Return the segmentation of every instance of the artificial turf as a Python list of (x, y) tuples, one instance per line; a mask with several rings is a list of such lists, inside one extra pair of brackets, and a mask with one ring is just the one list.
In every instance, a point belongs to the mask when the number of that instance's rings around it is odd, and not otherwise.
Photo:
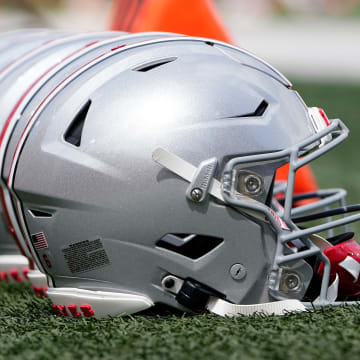
[(48, 300), (35, 298), (29, 285), (1, 285), (0, 306), (0, 359), (7, 359), (105, 359), (233, 359), (318, 359), (357, 359), (360, 352), (360, 307), (349, 307), (333, 308), (298, 314), (291, 314), (280, 317), (255, 315), (250, 317), (223, 318), (212, 315), (142, 315), (124, 318), (119, 317), (105, 320), (63, 318), (53, 314)]
[[(90, 319), (72, 319), (60, 317), (53, 313), (48, 299), (34, 297), (29, 284), (0, 284), (0, 359), (132, 359), (287, 359), (342, 359), (358, 359), (360, 352), (360, 306), (331, 308), (298, 314), (289, 314), (281, 317), (256, 315), (251, 317), (223, 318), (208, 314), (200, 315), (173, 315), (165, 312), (144, 314), (131, 317), (100, 320)], [(347, 142), (320, 160), (316, 161), (313, 167), (321, 186), (332, 187), (342, 186), (349, 189), (349, 202), (360, 201), (360, 167), (358, 163), (358, 142), (360, 138), (360, 122), (358, 118), (358, 108), (360, 104), (360, 86), (350, 85), (304, 83), (296, 82), (294, 87), (301, 93), (309, 106), (322, 106), (330, 117), (341, 117), (353, 133)], [(355, 225), (354, 229), (360, 231), (360, 226)]]

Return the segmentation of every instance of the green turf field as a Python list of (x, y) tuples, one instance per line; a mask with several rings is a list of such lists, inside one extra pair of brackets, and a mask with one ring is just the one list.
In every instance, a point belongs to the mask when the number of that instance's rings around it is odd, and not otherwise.
[[(146, 315), (97, 321), (93, 319), (82, 319), (72, 320), (55, 316), (47, 299), (39, 299), (33, 296), (29, 286), (2, 284), (0, 288), (0, 359), (104, 359), (282, 359), (286, 360), (303, 359), (349, 359), (354, 360), (360, 357), (360, 307), (346, 307), (299, 314), (291, 314), (281, 317), (266, 317), (258, 315), (253, 317), (221, 318), (210, 315)], [(314, 164), (314, 169), (322, 187), (345, 187), (349, 189), (349, 202), (360, 201), (360, 170), (357, 147), (360, 136), (360, 122), (358, 118), (358, 109), (360, 105), (360, 86), (346, 85), (301, 83), (296, 82), (294, 87), (298, 89), (309, 106), (322, 106), (330, 117), (341, 117), (352, 130), (352, 134), (347, 142)], [(360, 226), (354, 227), (360, 232)]]

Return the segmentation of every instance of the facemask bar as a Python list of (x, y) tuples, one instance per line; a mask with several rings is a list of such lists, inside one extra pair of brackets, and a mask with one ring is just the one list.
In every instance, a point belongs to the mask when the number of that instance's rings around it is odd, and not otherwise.
[[(313, 234), (347, 224), (360, 220), (360, 214), (353, 215), (302, 230), (299, 229), (291, 219), (292, 210), (295, 174), (298, 169), (321, 156), (344, 141), (347, 137), (349, 132), (348, 128), (342, 123), (340, 119), (336, 119), (331, 122), (329, 126), (299, 143), (288, 148), (274, 153), (244, 156), (231, 159), (226, 165), (224, 171), (222, 185), (222, 189), (224, 201), (230, 205), (261, 213), (269, 220), (277, 234), (277, 247), (272, 272), (270, 275), (269, 284), (270, 291), (273, 297), (279, 300), (286, 299), (278, 293), (281, 269), (281, 265), (293, 261), (316, 255), (324, 262), (324, 271), (321, 286), (320, 295), (316, 302), (320, 305), (326, 305), (332, 303), (333, 300), (328, 299), (328, 290), (330, 274), (330, 262), (321, 250), (308, 237)], [(279, 159), (285, 158), (289, 158), (289, 165), (288, 180), (285, 191), (285, 200), (283, 214), (283, 219), (291, 231), (287, 231), (282, 228), (272, 210), (265, 205), (255, 200), (240, 194), (235, 197), (232, 191), (235, 167), (242, 164)], [(299, 252), (285, 253), (288, 249), (286, 245), (296, 239), (301, 239), (303, 243), (307, 246), (307, 249)], [(305, 155), (301, 154), (306, 148), (315, 143), (319, 144), (320, 140), (325, 138), (328, 135), (332, 135), (332, 139), (328, 143), (321, 142), (322, 146)], [(329, 205), (323, 201), (322, 205)]]
[[(298, 201), (302, 200), (319, 198), (321, 200), (317, 200), (309, 204), (303, 205), (296, 207), (292, 207), (291, 212), (291, 216), (297, 216), (304, 213), (309, 211), (313, 211), (321, 208), (325, 208), (330, 205), (338, 201), (339, 201), (340, 206), (345, 206), (345, 198), (347, 194), (346, 190), (339, 188), (335, 189), (321, 189), (310, 193), (305, 193), (293, 196), (293, 201)], [(284, 182), (280, 186), (275, 188), (274, 195), (275, 196), (286, 191), (287, 184)], [(281, 201), (281, 199), (278, 200)]]
[[(346, 200), (345, 200), (347, 193), (344, 189), (339, 188), (335, 189), (321, 189), (316, 191), (299, 194), (293, 196), (293, 201), (298, 201), (312, 199), (317, 199), (309, 204), (299, 206), (291, 208), (291, 214), (292, 218), (295, 223), (315, 220), (317, 218), (323, 218), (327, 216), (315, 216), (328, 212), (327, 222), (332, 221), (332, 216), (337, 213), (346, 215), (346, 213), (353, 211), (358, 211), (352, 208), (354, 207), (346, 208)], [(279, 199), (275, 196), (286, 191), (287, 184), (285, 181), (275, 185), (273, 196), (272, 206), (281, 218), (283, 215), (282, 199)], [(339, 202), (340, 209), (344, 209), (346, 211), (333, 211), (329, 206), (337, 202)], [(306, 213), (313, 212), (319, 209), (326, 210), (324, 211), (307, 216), (301, 216)], [(328, 229), (328, 237), (334, 236), (334, 229)], [(349, 232), (351, 227), (347, 223), (344, 227), (344, 232)], [(303, 217), (304, 221), (296, 221), (297, 219), (301, 220)]]

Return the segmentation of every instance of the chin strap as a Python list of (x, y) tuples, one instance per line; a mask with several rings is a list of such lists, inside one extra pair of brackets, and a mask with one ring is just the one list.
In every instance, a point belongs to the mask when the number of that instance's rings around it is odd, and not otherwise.
[[(152, 154), (152, 158), (155, 162), (181, 177), (185, 180), (191, 183), (195, 177), (197, 173), (197, 168), (191, 164), (179, 157), (162, 148), (156, 148)], [(208, 187), (208, 193), (216, 198), (221, 201), (224, 202), (221, 189), (221, 184), (217, 179), (212, 178)]]
[[(331, 303), (335, 302), (338, 296), (339, 284), (339, 276), (336, 272), (335, 279), (332, 283), (328, 288), (326, 300), (327, 303)], [(320, 296), (313, 301), (314, 305), (321, 304)]]
[(172, 275), (168, 275), (163, 278), (162, 283), (163, 289), (175, 295), (176, 300), (183, 306), (196, 312), (206, 310), (220, 316), (238, 316), (242, 315), (249, 316), (258, 313), (269, 315), (284, 315), (290, 312), (297, 312), (306, 311), (306, 307), (301, 301), (294, 299), (290, 299), (265, 303), (246, 305), (240, 305), (231, 303), (225, 300), (222, 294), (192, 279), (182, 279)]
[(360, 272), (360, 263), (352, 257), (348, 255), (343, 261), (339, 263), (339, 266), (345, 270), (350, 274), (353, 276), (354, 280), (353, 282), (355, 283), (358, 281)]
[[(360, 247), (353, 237), (353, 233), (348, 233), (349, 237), (345, 237), (345, 240), (333, 245), (328, 246), (323, 251), (330, 261), (331, 265), (331, 269), (330, 278), (332, 282), (331, 286), (329, 288), (329, 293), (335, 293), (335, 286), (338, 291), (340, 298), (352, 298), (360, 295)], [(322, 262), (317, 271), (318, 275), (322, 277), (324, 269)], [(334, 289), (330, 292), (330, 288)], [(334, 298), (335, 294), (331, 297)], [(328, 240), (333, 240), (333, 238)]]
[(233, 304), (227, 301), (218, 298), (210, 297), (206, 307), (209, 312), (216, 314), (220, 316), (234, 316), (243, 315), (247, 316), (252, 315), (256, 313), (260, 313), (268, 315), (284, 315), (290, 312), (299, 312), (306, 311), (306, 308), (299, 300), (293, 299), (257, 304), (245, 305), (241, 305)]

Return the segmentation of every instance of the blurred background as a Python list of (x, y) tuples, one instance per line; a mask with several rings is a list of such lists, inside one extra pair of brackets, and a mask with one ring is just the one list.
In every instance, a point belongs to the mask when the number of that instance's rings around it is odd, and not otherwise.
[[(360, 168), (358, 158), (359, 154), (360, 126), (359, 112), (360, 100), (360, 0), (254, 0), (250, 1), (240, 0), (214, 0), (215, 5), (224, 23), (236, 44), (258, 55), (277, 68), (289, 78), (309, 106), (318, 106), (324, 108), (330, 118), (340, 117), (352, 131), (349, 140), (335, 150), (313, 163), (313, 169), (321, 187), (343, 187), (349, 190), (349, 203), (360, 202)], [(45, 27), (76, 30), (103, 30), (109, 28), (113, 0), (0, 0), (0, 31), (4, 31), (29, 27)]]
[[(353, 82), (360, 82), (360, 0), (245, 0), (215, 0), (215, 4), (225, 24), (236, 43), (265, 59), (290, 77), (300, 77), (305, 79), (338, 80)], [(113, 0), (0, 0), (0, 31), (28, 27), (47, 27), (80, 30), (105, 30), (108, 26)]]

